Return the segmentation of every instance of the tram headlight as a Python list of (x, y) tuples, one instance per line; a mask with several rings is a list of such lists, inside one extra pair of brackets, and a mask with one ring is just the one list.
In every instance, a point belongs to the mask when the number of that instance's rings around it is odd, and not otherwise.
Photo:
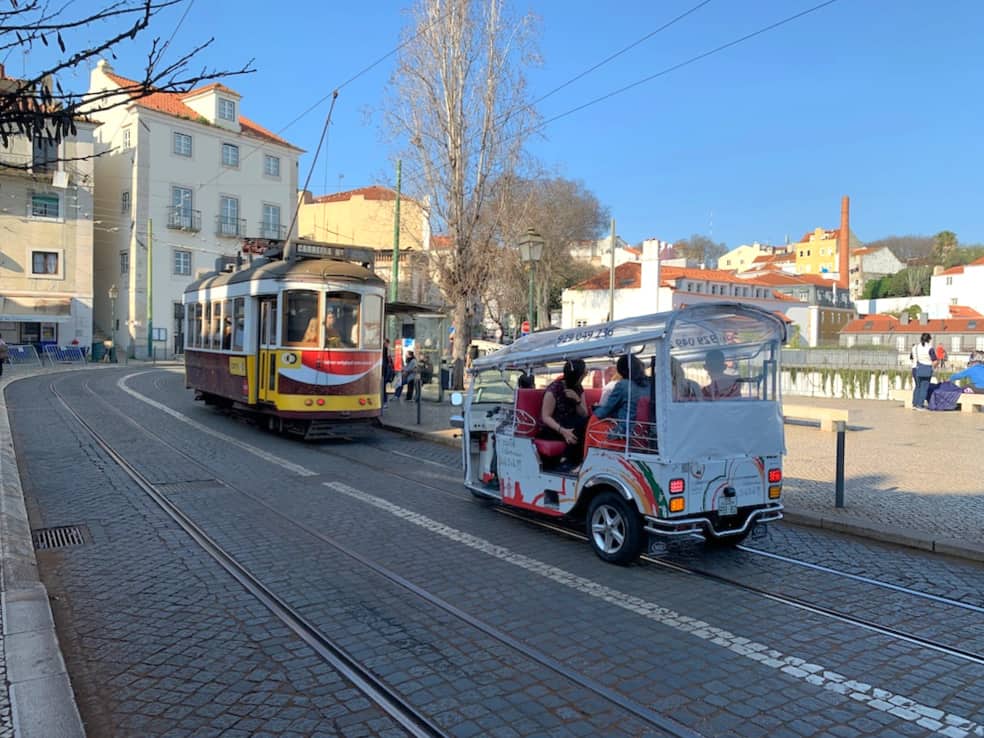
[(311, 406), (313, 405), (313, 401), (311, 398), (307, 398), (304, 402), (305, 406)]

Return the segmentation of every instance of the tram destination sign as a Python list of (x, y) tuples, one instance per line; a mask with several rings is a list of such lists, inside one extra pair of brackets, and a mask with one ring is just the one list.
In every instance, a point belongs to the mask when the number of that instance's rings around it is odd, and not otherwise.
[(319, 258), (333, 258), (362, 263), (373, 262), (375, 254), (371, 249), (338, 245), (297, 241), (294, 247), (297, 255)]

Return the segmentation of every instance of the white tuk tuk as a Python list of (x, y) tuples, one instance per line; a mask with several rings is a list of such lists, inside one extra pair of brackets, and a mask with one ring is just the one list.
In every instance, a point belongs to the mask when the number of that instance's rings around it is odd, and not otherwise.
[[(638, 558), (652, 537), (700, 536), (709, 544), (737, 545), (758, 525), (782, 518), (782, 456), (785, 452), (779, 381), (780, 350), (786, 335), (785, 322), (777, 315), (750, 305), (717, 302), (596, 325), (529, 335), (472, 363), (468, 392), (451, 399), (462, 407), (464, 483), (477, 496), (549, 516), (585, 521), (587, 535), (599, 558), (622, 565)], [(575, 437), (554, 432), (559, 425), (543, 409), (545, 395), (557, 397), (572, 385), (572, 368), (581, 366), (583, 360), (586, 372), (571, 396), (583, 395), (588, 421)], [(628, 370), (620, 391), (621, 406), (613, 416), (600, 420), (595, 414), (613, 410), (611, 400), (601, 406), (603, 386), (615, 365)]]

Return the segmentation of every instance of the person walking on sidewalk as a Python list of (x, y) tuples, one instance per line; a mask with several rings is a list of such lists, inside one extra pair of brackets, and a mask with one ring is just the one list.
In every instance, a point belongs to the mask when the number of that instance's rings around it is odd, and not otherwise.
[(924, 410), (924, 404), (928, 398), (930, 383), (933, 373), (933, 366), (937, 359), (936, 352), (931, 343), (931, 335), (927, 333), (921, 333), (920, 342), (912, 347), (910, 357), (914, 363), (915, 385), (913, 392), (912, 405), (914, 410)]
[(9, 356), (9, 350), (8, 346), (2, 337), (2, 334), (0, 334), (0, 377), (3, 373), (3, 365), (8, 362)]
[(394, 393), (395, 398), (400, 399), (404, 388), (407, 388), (406, 401), (412, 401), (417, 377), (417, 362), (413, 351), (408, 351), (401, 374), (402, 378), (402, 382), (396, 389)]
[(390, 342), (388, 338), (384, 340), (383, 347), (381, 372), (382, 376), (381, 397), (381, 407), (386, 407), (388, 403), (387, 384), (393, 379), (394, 371), (392, 360), (390, 354)]

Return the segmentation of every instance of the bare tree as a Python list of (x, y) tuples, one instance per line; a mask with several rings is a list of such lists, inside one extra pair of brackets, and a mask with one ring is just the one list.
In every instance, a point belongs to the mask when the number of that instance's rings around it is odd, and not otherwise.
[(715, 243), (708, 237), (698, 234), (694, 234), (688, 239), (681, 239), (674, 243), (673, 247), (677, 255), (692, 260), (710, 267), (716, 267), (718, 258), (728, 251), (724, 243)]
[[(12, 135), (54, 144), (76, 133), (74, 121), (81, 113), (110, 109), (157, 92), (185, 92), (207, 81), (252, 72), (251, 61), (235, 71), (217, 71), (203, 68), (196, 73), (188, 69), (191, 59), (212, 43), (210, 39), (170, 62), (163, 61), (169, 43), (153, 38), (142, 76), (131, 85), (85, 96), (65, 91), (58, 80), (60, 74), (73, 70), (93, 59), (112, 53), (114, 48), (147, 30), (156, 15), (183, 0), (106, 0), (99, 10), (70, 13), (72, 3), (60, 4), (54, 9), (45, 0), (9, 0), (10, 9), (0, 10), (0, 53), (7, 54), (15, 50), (29, 51), (39, 45), (46, 47), (56, 44), (59, 52), (42, 67), (19, 79), (0, 79), (0, 144), (7, 146)], [(102, 39), (76, 46), (76, 37), (89, 39), (97, 33)], [(31, 164), (0, 163), (9, 168), (26, 168)]]
[[(564, 288), (593, 274), (597, 270), (572, 261), (570, 248), (574, 242), (597, 240), (608, 226), (608, 212), (582, 182), (555, 177), (514, 180), (503, 185), (504, 204), (501, 234), (503, 243), (514, 247), (528, 228), (533, 227), (544, 239), (543, 255), (535, 268), (535, 293), (537, 312), (537, 327), (545, 327), (549, 322), (549, 310), (559, 306), (560, 294)], [(508, 271), (492, 275), (489, 285), (503, 278), (514, 282), (514, 275)]]
[(522, 67), (535, 59), (532, 53), (532, 17), (510, 18), (502, 0), (417, 0), (391, 83), (392, 100), (386, 112), (391, 131), (406, 147), (402, 154), (411, 188), (430, 199), (433, 232), (446, 232), (452, 242), (448, 255), (437, 263), (440, 286), (453, 311), (455, 385), (461, 387), (462, 369), (483, 287), (495, 265), (501, 201), (495, 187), (520, 166), (525, 134), (536, 117), (529, 103)]

